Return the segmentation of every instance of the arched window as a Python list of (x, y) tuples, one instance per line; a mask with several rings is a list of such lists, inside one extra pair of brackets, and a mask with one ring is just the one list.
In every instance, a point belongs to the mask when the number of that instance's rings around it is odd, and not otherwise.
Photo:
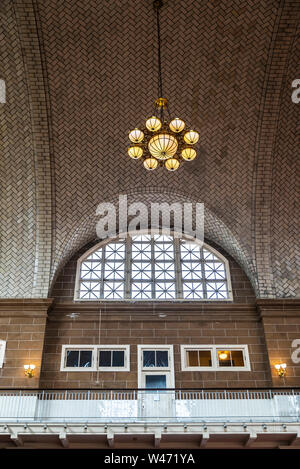
[(139, 234), (129, 235), (100, 243), (82, 256), (78, 261), (75, 295), (75, 300), (162, 300), (166, 301), (187, 300), (232, 300), (228, 261), (212, 247), (185, 239), (162, 234)]

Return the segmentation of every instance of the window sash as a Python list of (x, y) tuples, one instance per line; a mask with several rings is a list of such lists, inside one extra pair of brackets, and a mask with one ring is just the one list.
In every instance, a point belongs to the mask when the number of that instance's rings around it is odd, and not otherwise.
[[(86, 368), (91, 369), (93, 366), (93, 351), (90, 349), (72, 349), (70, 348), (65, 350), (65, 368), (74, 368), (78, 369)], [(77, 362), (77, 366), (68, 365), (68, 355), (74, 354), (78, 352)], [(87, 352), (91, 354), (90, 359), (90, 366), (81, 366), (81, 362), (83, 364), (82, 357), (86, 351)]]
[[(147, 369), (160, 368), (158, 369), (164, 368), (168, 368), (170, 367), (169, 360), (169, 354), (168, 350), (164, 350), (144, 349), (142, 352), (143, 368)], [(160, 364), (163, 363), (165, 364)]]
[[(99, 349), (98, 352), (98, 367), (101, 368), (103, 367), (108, 368), (124, 368), (125, 366), (125, 351), (120, 349), (121, 350), (109, 349)], [(110, 364), (107, 365), (101, 364), (101, 355), (103, 354), (110, 354)], [(122, 360), (123, 364), (115, 364), (114, 362), (116, 358), (116, 354), (122, 354), (123, 356)]]

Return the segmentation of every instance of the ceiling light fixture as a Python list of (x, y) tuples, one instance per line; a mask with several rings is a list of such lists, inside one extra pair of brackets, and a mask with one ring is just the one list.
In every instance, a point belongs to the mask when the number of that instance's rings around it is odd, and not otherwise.
[(182, 161), (193, 161), (197, 155), (194, 145), (199, 141), (199, 132), (187, 128), (186, 123), (181, 119), (177, 117), (171, 117), (167, 99), (163, 98), (161, 56), (160, 19), (160, 10), (163, 4), (162, 0), (155, 0), (153, 4), (156, 13), (157, 25), (158, 49), (158, 97), (154, 103), (154, 111), (153, 115), (146, 119), (145, 126), (142, 130), (137, 127), (129, 132), (129, 139), (131, 143), (128, 149), (128, 153), (131, 158), (143, 160), (144, 167), (148, 170), (153, 170), (160, 166), (164, 166), (169, 172), (176, 171), (180, 166)]
[(219, 352), (219, 357), (221, 360), (225, 360), (228, 356), (228, 353), (226, 351), (223, 351)]

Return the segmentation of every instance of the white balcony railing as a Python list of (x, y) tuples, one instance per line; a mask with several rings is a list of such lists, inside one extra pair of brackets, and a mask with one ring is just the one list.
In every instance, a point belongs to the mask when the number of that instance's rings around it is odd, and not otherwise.
[(0, 390), (0, 423), (63, 422), (86, 423), (173, 422), (192, 422), (196, 423), (225, 422), (300, 422), (300, 390), (182, 390), (52, 390)]

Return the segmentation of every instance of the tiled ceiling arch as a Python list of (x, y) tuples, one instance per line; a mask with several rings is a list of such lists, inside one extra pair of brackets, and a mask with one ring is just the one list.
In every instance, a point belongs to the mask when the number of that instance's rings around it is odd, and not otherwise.
[[(30, 194), (26, 199), (26, 192), (31, 186), (22, 180), (15, 202), (20, 209), (36, 197), (30, 209), (36, 216), (44, 213), (45, 219), (38, 229), (35, 222), (32, 236), (40, 242), (32, 248), (30, 260), (24, 261), (25, 284), (7, 282), (2, 296), (33, 296), (34, 272), (41, 266), (39, 277), (46, 287), (40, 294), (44, 296), (48, 287), (50, 264), (53, 277), (74, 251), (90, 239), (90, 230), (83, 224), (95, 211), (99, 202), (112, 200), (119, 193), (130, 193), (136, 188), (158, 188), (162, 197), (171, 188), (184, 198), (205, 203), (207, 210), (231, 236), (231, 241), (220, 242), (224, 231), (215, 232), (215, 241), (228, 250), (243, 266), (256, 289), (258, 297), (297, 296), (296, 252), (298, 240), (295, 226), (287, 230), (288, 217), (296, 198), (295, 163), (292, 155), (298, 152), (294, 127), (299, 109), (289, 98), (291, 79), (296, 77), (299, 60), (299, 44), (296, 40), (300, 6), (297, 2), (270, 0), (249, 2), (245, 0), (165, 1), (161, 16), (162, 24), (162, 51), (164, 87), (174, 113), (190, 121), (201, 133), (199, 157), (171, 175), (162, 169), (152, 173), (146, 172), (141, 165), (126, 156), (128, 130), (142, 122), (152, 110), (152, 103), (156, 96), (155, 19), (151, 1), (119, 0), (108, 2), (73, 0), (25, 0), (12, 8), (12, 2), (4, 0), (4, 13), (14, 26), (13, 35), (20, 37), (23, 56), (23, 67), (19, 69), (20, 80), (28, 84), (29, 94), (25, 121), (37, 122), (40, 115), (41, 132), (31, 133), (31, 140), (26, 140), (33, 155), (43, 154), (47, 171), (38, 170), (44, 166), (27, 165), (28, 177), (34, 180)], [(5, 275), (13, 279), (16, 260), (21, 263), (16, 250), (7, 243), (5, 247)], [(29, 46), (32, 38), (39, 39), (35, 60)], [(9, 86), (13, 81), (13, 70), (8, 70), (5, 78)], [(287, 195), (281, 186), (292, 177)], [(5, 63), (13, 63), (18, 59), (4, 55)], [(43, 251), (47, 257), (44, 265), (41, 261)], [(19, 238), (28, 236), (25, 227)], [(50, 193), (50, 153), (52, 173)], [(39, 77), (33, 87), (32, 76)], [(13, 116), (14, 109), (5, 108)]]

